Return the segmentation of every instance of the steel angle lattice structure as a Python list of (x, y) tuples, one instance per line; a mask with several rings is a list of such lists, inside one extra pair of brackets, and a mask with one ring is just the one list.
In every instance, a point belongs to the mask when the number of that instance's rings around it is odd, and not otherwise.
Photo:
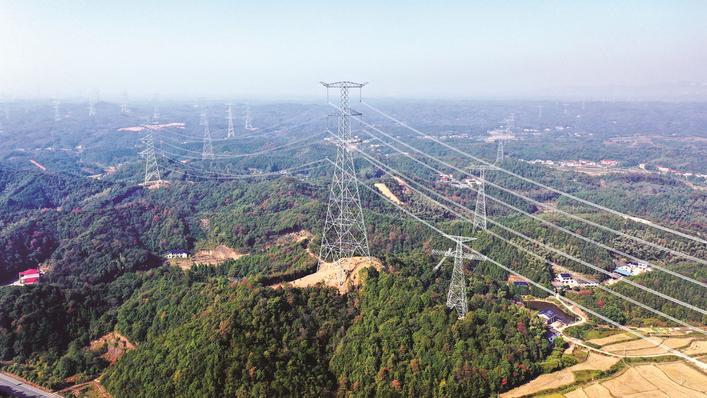
[[(361, 114), (351, 112), (349, 97), (351, 89), (361, 89), (366, 83), (356, 83), (348, 81), (342, 81), (331, 83), (322, 83), (327, 89), (327, 99), (329, 95), (329, 89), (338, 89), (339, 93), (338, 111), (335, 115), (337, 119), (336, 137), (337, 141), (337, 152), (334, 170), (330, 189), (324, 228), (322, 234), (318, 268), (325, 262), (336, 262), (341, 259), (358, 256), (365, 257), (370, 257), (370, 253), (366, 229), (363, 216), (351, 145), (355, 145), (351, 127), (351, 116)], [(340, 263), (337, 270), (339, 283), (343, 283), (346, 275)]]
[(445, 236), (456, 243), (455, 248), (450, 248), (445, 251), (436, 249), (432, 250), (432, 254), (443, 256), (442, 260), (438, 264), (434, 270), (438, 270), (447, 258), (454, 258), (454, 264), (450, 283), (447, 296), (447, 307), (456, 309), (459, 319), (463, 319), (468, 311), (466, 288), (466, 280), (464, 274), (464, 260), (483, 260), (484, 257), (475, 253), (465, 253), (464, 250), (465, 243), (475, 240), (477, 238), (449, 235)]

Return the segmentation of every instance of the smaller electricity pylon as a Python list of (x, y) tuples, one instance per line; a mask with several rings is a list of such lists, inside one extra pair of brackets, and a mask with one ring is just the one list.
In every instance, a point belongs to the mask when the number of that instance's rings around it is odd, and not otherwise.
[(95, 101), (93, 97), (89, 97), (89, 101), (88, 114), (89, 118), (92, 118), (96, 116)]
[(204, 119), (204, 132), (203, 143), (202, 156), (202, 160), (214, 160), (215, 158), (213, 150), (212, 139), (209, 126), (208, 119)]
[(227, 122), (227, 133), (226, 138), (231, 139), (231, 138), (235, 138), (235, 130), (233, 121), (232, 106), (231, 104), (227, 104), (227, 112), (226, 110), (227, 118), (226, 116)]
[(498, 140), (496, 157), (495, 164), (499, 164), (503, 163), (505, 157), (504, 150), (504, 142), (501, 138), (500, 140)]
[(54, 101), (53, 99), (53, 112), (54, 122), (58, 122), (61, 121), (61, 117), (59, 107), (60, 103), (59, 100), (55, 99)]
[(244, 128), (249, 131), (253, 131), (257, 129), (253, 127), (252, 122), (251, 111), (249, 106), (247, 106), (245, 111), (245, 115)]
[(154, 124), (158, 124), (161, 116), (160, 114), (159, 101), (159, 95), (155, 94), (153, 98), (153, 106), (152, 123)]
[(434, 269), (435, 272), (440, 268), (446, 259), (453, 257), (454, 261), (452, 276), (448, 291), (446, 306), (451, 309), (452, 308), (456, 309), (459, 319), (463, 319), (468, 311), (466, 289), (466, 280), (464, 274), (464, 260), (484, 260), (483, 256), (476, 253), (464, 253), (464, 243), (475, 240), (477, 238), (451, 235), (446, 235), (446, 237), (456, 243), (455, 248), (450, 248), (446, 250), (432, 250), (432, 254), (444, 256)]
[(477, 194), (474, 212), (473, 227), (474, 232), (480, 229), (487, 230), (487, 224), (486, 198), (485, 191), (485, 171), (488, 169), (494, 169), (494, 166), (479, 165), (471, 167), (474, 169), (479, 170), (479, 175), (476, 188)]
[(160, 172), (158, 166), (155, 151), (153, 135), (152, 129), (148, 126), (144, 126), (147, 133), (141, 140), (145, 146), (145, 149), (140, 153), (145, 160), (145, 171), (144, 184), (146, 185), (152, 182), (156, 182), (161, 180)]

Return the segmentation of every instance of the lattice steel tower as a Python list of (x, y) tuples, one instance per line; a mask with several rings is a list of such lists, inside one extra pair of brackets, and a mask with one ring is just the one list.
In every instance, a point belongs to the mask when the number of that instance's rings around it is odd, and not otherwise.
[[(353, 88), (361, 89), (365, 84), (343, 81), (331, 83), (322, 83), (327, 89), (327, 96), (329, 88), (338, 88), (340, 95), (337, 115), (338, 119), (337, 130), (337, 149), (336, 164), (330, 188), (328, 204), (319, 257), (319, 268), (323, 262), (335, 262), (343, 258), (348, 258), (356, 256), (370, 257), (366, 228), (364, 222), (353, 157), (349, 147), (354, 144), (351, 128), (351, 117), (361, 113), (352, 113), (349, 102), (349, 91)], [(343, 268), (339, 265), (338, 274), (339, 282), (343, 283), (345, 277)]]
[(474, 232), (479, 229), (487, 230), (487, 215), (486, 206), (485, 183), (485, 170), (494, 168), (491, 166), (474, 166), (474, 168), (479, 170), (479, 183), (477, 189), (477, 194), (474, 212), (473, 227)]
[(227, 115), (226, 120), (227, 118), (227, 133), (226, 138), (235, 138), (235, 130), (233, 120), (232, 109), (232, 105), (228, 103), (227, 108), (227, 112), (226, 110)]
[(145, 158), (145, 171), (144, 184), (146, 185), (153, 181), (156, 182), (161, 180), (160, 172), (158, 166), (155, 151), (153, 135), (152, 129), (148, 126), (144, 126), (147, 133), (141, 140), (145, 146), (145, 149), (140, 154)]
[(440, 268), (446, 259), (450, 257), (454, 257), (454, 263), (451, 282), (449, 286), (446, 306), (449, 308), (455, 308), (459, 319), (463, 319), (468, 311), (466, 295), (466, 282), (464, 274), (464, 260), (482, 260), (483, 256), (473, 253), (464, 253), (464, 243), (475, 240), (477, 238), (466, 237), (462, 236), (446, 235), (446, 237), (456, 243), (455, 248), (450, 248), (445, 251), (441, 250), (432, 250), (432, 254), (444, 256), (434, 270), (435, 271)]
[(255, 130), (255, 129), (252, 124), (252, 120), (250, 106), (247, 106), (245, 111), (244, 124), (244, 128), (247, 130), (251, 131)]
[(88, 116), (91, 117), (95, 117), (96, 114), (95, 103), (94, 99), (91, 96), (89, 99)]
[(212, 141), (208, 120), (208, 118), (204, 118), (204, 130), (203, 143), (202, 156), (202, 160), (214, 160), (215, 158), (213, 150)]
[(495, 164), (499, 164), (503, 163), (505, 157), (504, 150), (504, 141), (501, 139), (498, 140), (496, 157)]
[(56, 98), (53, 102), (53, 109), (54, 115), (53, 113), (54, 120), (55, 122), (59, 122), (61, 119), (61, 117), (59, 109), (59, 104), (60, 104), (59, 100), (56, 100)]

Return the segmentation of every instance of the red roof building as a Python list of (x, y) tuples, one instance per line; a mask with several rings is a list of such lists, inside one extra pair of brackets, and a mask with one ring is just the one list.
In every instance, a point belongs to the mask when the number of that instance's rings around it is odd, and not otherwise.
[(31, 285), (38, 284), (41, 276), (41, 272), (37, 269), (28, 269), (19, 273), (19, 281), (21, 285)]

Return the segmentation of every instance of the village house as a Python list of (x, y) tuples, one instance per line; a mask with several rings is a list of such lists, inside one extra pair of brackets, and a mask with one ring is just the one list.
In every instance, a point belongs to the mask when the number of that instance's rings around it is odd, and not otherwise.
[(168, 259), (184, 258), (188, 258), (190, 254), (186, 251), (182, 250), (170, 250), (165, 253), (164, 257)]
[(38, 284), (40, 281), (41, 276), (41, 272), (37, 269), (30, 268), (26, 270), (19, 273), (19, 284), (24, 286)]

